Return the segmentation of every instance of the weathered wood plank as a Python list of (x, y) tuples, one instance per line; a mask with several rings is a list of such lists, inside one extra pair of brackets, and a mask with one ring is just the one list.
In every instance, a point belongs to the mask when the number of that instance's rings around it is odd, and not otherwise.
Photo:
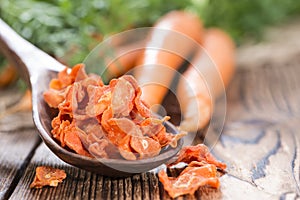
[(8, 198), (14, 189), (27, 165), (33, 153), (35, 146), (39, 143), (39, 139), (36, 132), (33, 128), (33, 124), (32, 122), (30, 113), (22, 113), (9, 115), (4, 115), (3, 113), (8, 107), (13, 105), (19, 100), (22, 95), (19, 91), (17, 87), (11, 87), (9, 88), (0, 90), (0, 138), (1, 136), (0, 145), (0, 199), (4, 199)]
[[(297, 78), (289, 78), (294, 76), (294, 70), (299, 71), (295, 65), (288, 68), (274, 68), (270, 66), (253, 70), (245, 69), (239, 71), (228, 92), (228, 116), (224, 132), (219, 143), (214, 147), (213, 152), (217, 157), (227, 162), (229, 167), (228, 174), (221, 177), (221, 189), (217, 190), (206, 187), (201, 188), (194, 196), (187, 195), (177, 199), (232, 199), (240, 197), (247, 199), (265, 199), (297, 197), (299, 193), (299, 170), (300, 150), (299, 145), (300, 137), (296, 130), (299, 128), (299, 113), (297, 103), (300, 97), (298, 92), (293, 93), (293, 89), (298, 88)], [(170, 199), (159, 182), (157, 176), (151, 172), (123, 179), (111, 179), (80, 170), (63, 163), (54, 156), (45, 146), (41, 144), (11, 198), (16, 199), (48, 198), (97, 199)], [(68, 174), (68, 178), (56, 188), (45, 188), (41, 190), (29, 190), (29, 185), (33, 178), (34, 168), (38, 165), (50, 165), (65, 169)], [(292, 75), (280, 76), (282, 70)], [(273, 83), (280, 79), (280, 83)], [(170, 172), (175, 175), (176, 171)]]
[[(194, 196), (186, 195), (177, 199), (295, 199), (300, 197), (300, 135), (299, 131), (300, 123), (300, 81), (298, 77), (300, 73), (300, 60), (289, 63), (281, 63), (282, 67), (265, 63), (261, 66), (253, 68), (243, 68), (238, 71), (228, 91), (228, 97), (227, 118), (222, 137), (213, 149), (213, 153), (228, 164), (228, 174), (221, 177), (221, 188), (217, 190), (207, 187), (200, 188)], [(10, 199), (137, 199), (170, 199), (159, 182), (155, 170), (150, 173), (140, 174), (128, 178), (112, 179), (96, 175), (73, 167), (64, 163), (57, 158), (42, 144), (37, 150), (12, 195)], [(68, 175), (67, 179), (56, 188), (29, 189), (29, 185), (33, 179), (35, 167), (39, 165), (48, 165), (65, 169)], [(0, 134), (9, 141), (0, 140), (0, 150), (5, 149), (5, 145), (14, 143), (15, 152), (20, 152), (16, 146), (22, 146), (22, 150), (29, 143), (30, 139), (23, 141), (16, 135), (19, 129), (25, 130), (33, 122), (21, 123), (16, 127), (14, 121), (20, 121), (25, 116), (20, 114), (3, 120), (0, 124)], [(5, 175), (11, 177), (16, 177), (16, 170), (20, 165), (9, 171), (7, 166), (0, 164), (5, 171), (0, 170), (0, 175)], [(10, 153), (3, 154), (1, 150), (0, 160), (9, 159)], [(1, 178), (1, 188), (7, 187), (8, 182), (4, 182)], [(179, 171), (171, 170), (171, 174), (175, 175)], [(30, 136), (29, 130), (25, 131), (26, 137)], [(2, 134), (1, 130), (6, 130)]]
[[(28, 163), (33, 155), (35, 147), (41, 142), (37, 134), (37, 131), (32, 128), (33, 127), (32, 120), (30, 125), (32, 129), (20, 130), (16, 130), (12, 132), (11, 128), (11, 124), (19, 124), (24, 120), (13, 115), (4, 118), (0, 120), (0, 183), (0, 199), (7, 199), (13, 191), (22, 175)], [(29, 116), (24, 114), (23, 116)]]
[(23, 112), (7, 115), (5, 111), (8, 108), (12, 106), (18, 102), (22, 96), (22, 94), (16, 86), (0, 90), (0, 131), (9, 132), (7, 131), (13, 132), (17, 132), (21, 130), (27, 129), (31, 129), (34, 127), (32, 119), (31, 114), (30, 112)]
[(0, 112), (2, 112), (8, 107), (14, 104), (20, 99), (22, 95), (16, 86), (12, 86), (6, 89), (0, 89)]
[(95, 195), (95, 199), (102, 197), (103, 192), (103, 188), (104, 178), (101, 176), (97, 176), (95, 184), (96, 186)]
[[(293, 196), (298, 197), (299, 193), (299, 143), (300, 133), (297, 131), (300, 125), (299, 110), (299, 105), (300, 99), (299, 92), (300, 80), (294, 79), (298, 71), (299, 74), (299, 64), (280, 67), (267, 66), (253, 70), (246, 69), (239, 72), (236, 77), (228, 94), (228, 117), (221, 141), (214, 149), (219, 158), (226, 161), (229, 165), (228, 174), (222, 178), (222, 194), (225, 199), (234, 193), (245, 196), (249, 199), (285, 199)], [(233, 184), (233, 182), (241, 182), (238, 184)], [(231, 185), (238, 185), (235, 188)]]
[(144, 174), (141, 174), (142, 191), (143, 194), (142, 199), (146, 200), (150, 200), (150, 193), (149, 188), (150, 190), (149, 183), (149, 177), (146, 173), (142, 173)]
[(149, 179), (149, 185), (150, 199), (160, 199), (159, 187), (159, 183), (158, 179), (154, 173), (149, 173), (148, 177)]
[[(83, 184), (84, 180), (80, 174), (81, 173), (88, 173), (83, 171), (76, 169), (66, 164), (61, 161), (42, 143), (38, 148), (31, 162), (28, 166), (23, 176), (11, 197), (11, 199), (34, 199), (38, 198), (43, 199), (52, 199), (71, 198), (73, 199), (77, 197), (77, 198), (82, 195), (78, 193), (78, 184), (80, 188)], [(30, 189), (29, 186), (33, 180), (35, 173), (35, 168), (40, 165), (45, 165), (59, 168), (63, 168), (66, 172), (68, 176), (67, 179), (67, 184), (61, 184), (56, 188), (46, 187), (42, 189)], [(39, 158), (39, 160), (36, 159)]]
[(124, 187), (125, 199), (128, 200), (132, 199), (133, 193), (132, 185), (131, 181), (131, 177), (128, 177), (124, 179)]
[(124, 179), (119, 179), (118, 182), (118, 186), (119, 194), (118, 199), (123, 199), (121, 200), (125, 199), (125, 195), (124, 197), (125, 194), (124, 189), (125, 191), (124, 184)]
[(141, 180), (140, 174), (139, 174), (132, 176), (132, 192), (133, 194), (132, 199), (137, 200), (142, 199), (142, 193), (143, 193), (142, 189), (142, 185), (140, 180)]
[(116, 179), (114, 179), (110, 182), (112, 182), (111, 187), (111, 199), (118, 199), (119, 195), (119, 193), (122, 193), (122, 191), (119, 191), (118, 188), (118, 180)]

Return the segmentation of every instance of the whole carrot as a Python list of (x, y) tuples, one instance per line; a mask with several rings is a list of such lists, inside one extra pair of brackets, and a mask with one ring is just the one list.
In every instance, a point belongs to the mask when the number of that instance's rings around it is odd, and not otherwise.
[(180, 104), (184, 119), (180, 125), (181, 129), (185, 131), (193, 132), (205, 127), (210, 120), (213, 109), (213, 103), (216, 98), (223, 93), (224, 87), (226, 87), (230, 81), (234, 73), (235, 63), (235, 46), (233, 41), (226, 33), (219, 29), (213, 28), (214, 29), (209, 29), (205, 32), (203, 44), (203, 48), (206, 52), (200, 49), (192, 60), (192, 64), (188, 68), (183, 74), (179, 81), (177, 88), (177, 97)]
[(193, 50), (194, 43), (190, 39), (199, 43), (202, 43), (202, 35), (203, 29), (201, 21), (194, 15), (190, 13), (182, 11), (172, 11), (161, 18), (154, 26), (152, 31), (147, 39), (145, 49), (142, 53), (136, 64), (137, 68), (135, 68), (134, 75), (140, 85), (141, 83), (143, 92), (142, 99), (151, 105), (160, 104), (165, 96), (174, 77), (176, 71), (184, 60)]
[(0, 71), (0, 88), (3, 87), (7, 86), (16, 80), (18, 75), (17, 72), (17, 70), (11, 65), (9, 64), (5, 66), (3, 70)]

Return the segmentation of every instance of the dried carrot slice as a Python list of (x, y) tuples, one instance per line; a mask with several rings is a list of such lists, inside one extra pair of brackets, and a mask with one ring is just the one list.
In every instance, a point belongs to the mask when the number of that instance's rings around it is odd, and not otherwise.
[(121, 78), (118, 79), (118, 81), (115, 86), (112, 93), (111, 105), (113, 114), (114, 115), (128, 116), (133, 108), (134, 104), (133, 105), (133, 100), (135, 97), (135, 89), (130, 82), (125, 79), (121, 77)]
[(131, 120), (127, 118), (124, 117), (120, 118), (112, 118), (108, 120), (108, 122), (113, 128), (115, 130), (118, 132), (122, 132), (128, 135), (133, 136), (142, 137), (142, 131), (141, 131), (139, 126), (135, 124), (132, 120)]
[(61, 114), (61, 112), (59, 112), (58, 116), (53, 119), (51, 123), (53, 130), (52, 128), (51, 132), (54, 138), (58, 140), (61, 144), (62, 148), (63, 147), (65, 146), (64, 137), (65, 133), (64, 131), (65, 127), (66, 127), (70, 126), (71, 122), (67, 119), (65, 120), (61, 118), (64, 118), (64, 115)]
[(90, 157), (90, 155), (84, 148), (78, 132), (79, 132), (78, 129), (75, 125), (74, 126), (75, 122), (71, 122), (68, 120), (62, 120), (61, 118), (61, 114), (60, 114), (52, 120), (52, 126), (53, 128), (51, 132), (54, 138), (58, 140), (61, 144), (62, 148), (66, 146), (75, 151), (76, 153)]
[(138, 84), (136, 80), (133, 76), (129, 75), (123, 75), (122, 78), (126, 80), (131, 83), (131, 84), (136, 91), (139, 87)]
[(103, 114), (101, 119), (101, 123), (105, 131), (107, 132), (106, 137), (114, 144), (118, 146), (119, 146), (120, 141), (127, 135), (114, 120), (109, 120), (112, 119), (112, 110), (110, 106)]
[(73, 116), (73, 92), (74, 86), (72, 85), (70, 86), (66, 89), (66, 96), (64, 101), (58, 105), (58, 107), (59, 111), (63, 114), (68, 114), (72, 116)]
[(149, 105), (147, 104), (141, 99), (142, 91), (140, 88), (138, 88), (136, 96), (134, 102), (136, 107), (138, 111), (141, 115), (142, 116), (146, 118), (147, 118), (151, 117), (151, 113)]
[(79, 81), (76, 82), (80, 83), (84, 88), (87, 88), (89, 86), (96, 86), (103, 87), (103, 83), (101, 77), (98, 76), (94, 74), (90, 74), (89, 76), (88, 74), (88, 77)]
[(88, 149), (89, 151), (94, 157), (99, 158), (108, 158), (108, 155), (106, 151), (105, 150), (105, 149), (109, 144), (107, 140), (106, 139), (102, 139), (94, 143), (90, 144)]
[(49, 84), (49, 88), (52, 89), (57, 90), (61, 90), (63, 87), (62, 82), (58, 79), (52, 79)]
[(174, 135), (171, 134), (166, 132), (166, 130), (164, 126), (154, 137), (157, 139), (162, 147), (167, 146), (173, 139)]
[(63, 130), (64, 134), (64, 138), (63, 140), (66, 145), (67, 146), (71, 149), (75, 151), (77, 153), (81, 155), (82, 155), (86, 156), (91, 157), (90, 153), (87, 152), (84, 148), (76, 128), (74, 125), (74, 123), (73, 123), (68, 126), (66, 126)]
[(133, 151), (130, 145), (131, 136), (129, 135), (128, 135), (124, 137), (120, 142), (118, 146), (118, 148), (120, 152), (121, 156), (127, 160), (136, 160), (137, 158), (137, 157)]
[(177, 160), (169, 165), (170, 166), (174, 165), (180, 162), (184, 162), (188, 164), (186, 168), (182, 171), (178, 177), (168, 177), (167, 173), (163, 170), (159, 172), (158, 176), (164, 187), (164, 188), (172, 198), (175, 198), (182, 195), (189, 194), (193, 195), (194, 193), (199, 187), (207, 185), (215, 188), (219, 188), (220, 183), (217, 174), (217, 168), (224, 169), (226, 168), (226, 164), (220, 162), (215, 159), (209, 152), (208, 148), (204, 144), (199, 144), (195, 146), (190, 146), (184, 147), (181, 151)]
[(139, 124), (143, 133), (143, 135), (147, 135), (147, 136), (151, 137), (158, 134), (159, 132), (164, 131), (165, 131), (165, 129), (163, 125), (161, 120), (154, 118), (146, 118)]
[(204, 162), (211, 164), (213, 164), (217, 167), (223, 170), (227, 169), (226, 168), (226, 164), (221, 162), (217, 161), (212, 154), (210, 154), (208, 147), (207, 147), (203, 144), (199, 144), (195, 146), (188, 146), (183, 148), (180, 152), (177, 159), (174, 163), (170, 164), (170, 166), (174, 165), (180, 162), (182, 162), (189, 163), (193, 161)]
[(103, 113), (107, 108), (110, 104), (111, 98), (111, 93), (110, 91), (106, 91), (107, 89), (103, 87), (89, 85), (87, 88), (87, 93), (89, 97), (89, 101), (85, 109), (86, 109), (86, 114), (90, 117), (94, 117)]
[(163, 170), (158, 173), (159, 179), (162, 184), (163, 184), (164, 188), (172, 198), (175, 198), (182, 195), (188, 194), (193, 195), (198, 188), (202, 186), (208, 185), (215, 188), (219, 188), (220, 182), (219, 184), (219, 180), (217, 177), (217, 171), (215, 166), (210, 164), (207, 164), (207, 165), (199, 167), (188, 167), (183, 170), (178, 177), (174, 178), (175, 177), (168, 177), (167, 173)]
[(44, 186), (50, 186), (55, 187), (66, 178), (66, 174), (64, 170), (57, 169), (47, 166), (40, 166), (36, 168), (36, 174), (33, 182), (31, 183), (30, 188), (41, 188)]
[(53, 108), (57, 108), (59, 104), (63, 102), (65, 98), (65, 94), (64, 91), (51, 89), (47, 91), (43, 94), (44, 99), (49, 106)]
[(72, 84), (75, 82), (75, 79), (83, 79), (87, 77), (87, 76), (84, 69), (84, 64), (76, 64), (72, 69), (68, 68), (66, 68), (62, 71), (58, 73), (58, 75), (57, 79), (53, 79), (50, 81), (49, 88), (56, 89), (54, 90), (59, 90), (63, 89)]
[(70, 73), (70, 77), (71, 77), (73, 82), (76, 81), (76, 82), (87, 79), (88, 77), (88, 76), (85, 71), (85, 65), (81, 63), (76, 65), (72, 68), (72, 69)]
[(153, 157), (159, 154), (161, 150), (161, 146), (158, 142), (151, 138), (147, 137), (141, 137), (133, 136), (132, 138), (131, 136), (130, 144), (131, 148), (136, 151), (139, 155), (139, 159)]
[(147, 118), (140, 123), (141, 129), (143, 133), (143, 135), (146, 135), (152, 138), (160, 143), (161, 147), (163, 147), (169, 145), (173, 147), (174, 149), (177, 145), (177, 141), (181, 138), (187, 134), (185, 133), (181, 133), (174, 135), (170, 133), (166, 132), (166, 129), (164, 125), (163, 126), (163, 122), (169, 119), (169, 116), (166, 116), (166, 117), (162, 119), (152, 118)]

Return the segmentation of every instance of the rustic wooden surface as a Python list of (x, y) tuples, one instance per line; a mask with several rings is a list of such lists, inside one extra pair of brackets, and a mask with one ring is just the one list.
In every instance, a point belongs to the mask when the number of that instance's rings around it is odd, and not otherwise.
[[(213, 151), (218, 158), (225, 161), (229, 166), (227, 174), (221, 177), (221, 190), (216, 190), (209, 188), (202, 188), (193, 196), (181, 197), (177, 199), (288, 199), (299, 198), (300, 190), (299, 166), (300, 160), (300, 135), (299, 131), (300, 121), (300, 80), (298, 76), (300, 72), (300, 58), (279, 66), (274, 64), (257, 67), (239, 69), (228, 91), (228, 97), (227, 118), (222, 136)], [(99, 176), (86, 171), (77, 169), (62, 162), (39, 140), (30, 118), (30, 113), (17, 113), (0, 120), (0, 199), (132, 199), (170, 199), (158, 180), (155, 173), (150, 172), (133, 176), (128, 178), (114, 179)], [(34, 175), (34, 169), (40, 165), (48, 165), (65, 169), (68, 175), (65, 181), (56, 188), (28, 189)], [(18, 98), (18, 94), (12, 89), (2, 90), (0, 99), (4, 107), (12, 102), (7, 99)]]
[[(207, 187), (199, 189), (194, 196), (186, 196), (177, 198), (180, 199), (300, 199), (300, 81), (298, 77), (300, 73), (300, 49), (298, 36), (300, 32), (300, 25), (282, 28), (286, 32), (271, 31), (273, 35), (278, 32), (278, 42), (271, 37), (273, 42), (269, 45), (258, 45), (249, 49), (240, 49), (238, 57), (239, 68), (228, 90), (227, 96), (228, 100), (226, 121), (222, 136), (213, 149), (214, 156), (228, 164), (228, 173), (221, 177), (221, 188), (217, 190)], [(0, 119), (0, 199), (130, 199), (170, 199), (159, 182), (154, 171), (126, 178), (112, 179), (75, 168), (61, 161), (41, 142), (33, 125), (30, 113), (17, 113)], [(67, 178), (56, 188), (46, 187), (42, 189), (28, 189), (33, 179), (35, 168), (41, 165), (48, 165), (63, 169), (67, 172)], [(21, 95), (15, 87), (0, 90), (0, 113), (19, 99)], [(282, 36), (288, 39), (283, 41)], [(293, 49), (289, 48), (293, 44)], [(175, 169), (172, 173), (176, 173)]]

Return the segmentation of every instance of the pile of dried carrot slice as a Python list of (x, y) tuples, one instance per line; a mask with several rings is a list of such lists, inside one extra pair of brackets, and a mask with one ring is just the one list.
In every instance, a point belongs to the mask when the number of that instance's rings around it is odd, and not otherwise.
[(159, 178), (165, 189), (172, 198), (175, 198), (179, 196), (188, 194), (193, 195), (199, 187), (208, 185), (214, 188), (219, 188), (220, 182), (218, 176), (217, 169), (224, 171), (226, 168), (226, 164), (218, 161), (210, 154), (209, 150), (204, 144), (199, 144), (195, 146), (188, 146), (183, 148), (179, 154), (176, 161), (168, 165), (169, 168), (181, 162), (188, 164), (185, 169), (180, 173), (178, 177), (168, 177), (166, 171), (162, 170), (158, 173)]
[(104, 85), (100, 76), (93, 74), (87, 75), (83, 64), (78, 64), (71, 69), (67, 68), (59, 73), (57, 78), (51, 80), (49, 88), (44, 94), (44, 98), (46, 102), (50, 107), (58, 109), (58, 114), (52, 121), (52, 134), (55, 139), (59, 141), (62, 147), (66, 147), (82, 155), (99, 158), (123, 158), (127, 160), (134, 160), (152, 157), (158, 155), (163, 147), (170, 145), (174, 147), (177, 145), (177, 140), (185, 134), (180, 134), (174, 135), (167, 132), (163, 122), (168, 118), (159, 119), (152, 114), (149, 107), (145, 102), (141, 100), (141, 90), (136, 81), (131, 75), (124, 75), (117, 79), (112, 79), (108, 85)]
[[(71, 69), (67, 68), (59, 73), (57, 78), (51, 80), (48, 90), (44, 92), (44, 98), (46, 102), (50, 107), (58, 109), (58, 114), (52, 121), (52, 134), (54, 138), (60, 142), (61, 146), (74, 151), (79, 154), (91, 157), (102, 158), (122, 158), (128, 160), (134, 160), (153, 157), (159, 154), (162, 148), (168, 145), (175, 147), (178, 140), (185, 135), (183, 133), (175, 135), (167, 132), (163, 122), (169, 118), (159, 119), (152, 114), (149, 107), (141, 98), (142, 91), (133, 77), (125, 74), (117, 79), (112, 79), (108, 85), (104, 85), (99, 75), (91, 74), (87, 75), (83, 64), (78, 64)], [(219, 180), (217, 174), (217, 169), (225, 170), (226, 164), (219, 162), (210, 154), (208, 148), (204, 145), (200, 144), (196, 146), (184, 147), (179, 154), (177, 160), (167, 167), (170, 167), (180, 162), (186, 163), (187, 167), (180, 173), (178, 177), (168, 177), (167, 173), (163, 170), (159, 172), (158, 176), (168, 194), (173, 198), (186, 194), (192, 194), (201, 186), (208, 185), (215, 188), (219, 187)]]

